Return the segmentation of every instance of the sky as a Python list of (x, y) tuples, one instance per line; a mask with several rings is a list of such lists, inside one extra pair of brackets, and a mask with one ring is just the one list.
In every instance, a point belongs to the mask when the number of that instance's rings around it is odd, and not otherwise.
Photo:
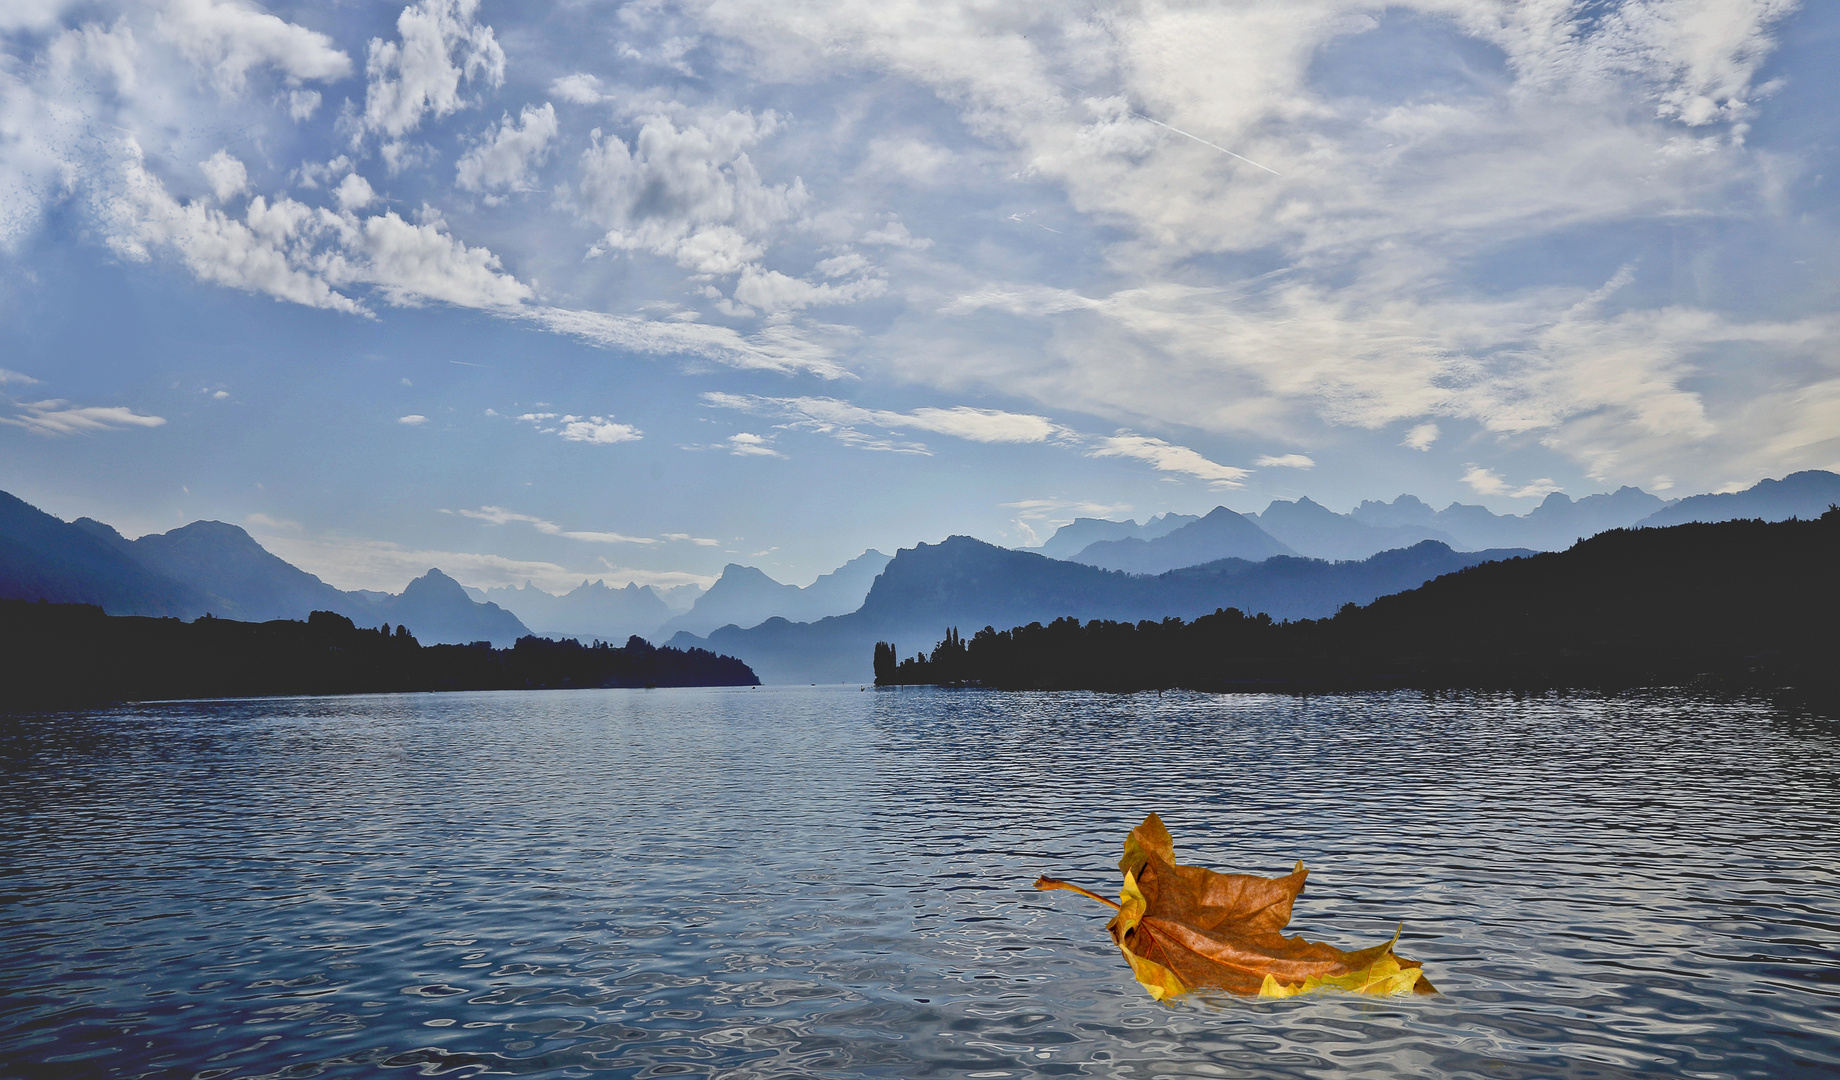
[(1061, 0), (287, 3), (12, 0), (0, 6), (0, 488), (66, 519), (89, 514), (135, 536), (209, 518), (241, 525), (272, 550), (340, 587), (395, 589), (433, 565), (471, 585), (706, 584), (732, 561), (801, 585), (872, 546), (886, 552), (963, 533), (1008, 546), (1040, 542), (1072, 517), (1248, 511), (1305, 495), (1338, 511), (1404, 493), (1524, 514), (1553, 490), (1577, 497), (1628, 485), (1676, 497), (1840, 463), (1840, 5), (1773, 0), (1314, 0), (1088, 4)]

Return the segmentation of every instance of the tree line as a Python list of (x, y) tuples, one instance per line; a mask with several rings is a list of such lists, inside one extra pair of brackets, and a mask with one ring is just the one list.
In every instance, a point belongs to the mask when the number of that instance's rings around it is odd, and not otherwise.
[(1829, 698), (1840, 692), (1840, 508), (1814, 521), (1743, 521), (1606, 532), (1559, 552), (1478, 565), (1362, 606), (1346, 605), (1334, 617), (1281, 622), (1228, 607), (1195, 619), (1127, 622), (1065, 618), (1003, 630), (986, 627), (965, 640), (954, 627), (930, 652), (901, 659), (892, 643), (877, 643), (874, 660), (877, 685), (969, 685), (1008, 689), (1079, 689), (1119, 691), (1177, 688), (1204, 690), (1423, 688), (1602, 688), (1686, 684), (1793, 688)]
[(337, 613), (316, 610), (306, 619), (249, 623), (206, 616), (188, 623), (177, 619), (109, 615), (92, 605), (0, 600), (0, 710), (51, 708), (127, 700), (411, 691), (758, 685), (758, 678), (743, 661), (704, 650), (655, 647), (635, 635), (623, 646), (524, 636), (509, 649), (495, 649), (488, 643), (422, 646), (404, 626), (363, 628)]

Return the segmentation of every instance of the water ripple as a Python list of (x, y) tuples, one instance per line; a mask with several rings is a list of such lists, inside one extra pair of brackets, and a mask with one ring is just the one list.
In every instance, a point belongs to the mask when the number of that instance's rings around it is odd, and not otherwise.
[[(1759, 705), (1657, 695), (1555, 697), (1372, 695), (1313, 698), (786, 689), (390, 696), (168, 704), (0, 722), (0, 1075), (221, 1078), (408, 1075), (1318, 1077), (1815, 1077), (1840, 1068), (1840, 841), (1834, 830), (1840, 734), (1831, 723)], [(1110, 891), (1121, 836), (1151, 808), (1168, 820), (1185, 862), (1277, 874), (1301, 857), (1314, 871), (1295, 921), (1309, 936), (1351, 946), (1384, 940), (1403, 919), (1402, 951), (1422, 960), (1444, 994), (1436, 998), (1244, 1000), (1205, 992), (1158, 1006), (1131, 979), (1094, 905), (1029, 887), (1043, 871)]]

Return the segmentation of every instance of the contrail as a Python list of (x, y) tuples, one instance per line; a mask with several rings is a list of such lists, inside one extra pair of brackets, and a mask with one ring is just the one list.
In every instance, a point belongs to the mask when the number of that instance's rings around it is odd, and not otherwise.
[(1225, 148), (1194, 135), (1134, 111), (1132, 115), (1170, 131), (1212, 148), (1236, 159), (1273, 174), (1281, 176), (1279, 172)]

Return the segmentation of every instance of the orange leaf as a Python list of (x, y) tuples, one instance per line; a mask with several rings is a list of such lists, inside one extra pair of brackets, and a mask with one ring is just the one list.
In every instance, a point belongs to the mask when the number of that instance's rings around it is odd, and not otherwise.
[(1289, 875), (1275, 878), (1223, 873), (1175, 863), (1173, 839), (1154, 812), (1127, 837), (1119, 865), (1125, 880), (1117, 904), (1082, 888), (1044, 876), (1035, 883), (1039, 889), (1069, 889), (1118, 909), (1107, 927), (1142, 985), (1158, 1000), (1204, 986), (1246, 995), (1287, 996), (1328, 987), (1374, 995), (1401, 992), (1436, 993), (1416, 961), (1402, 960), (1392, 952), (1393, 942), (1353, 952), (1279, 933), (1289, 923), (1292, 906), (1309, 875), (1300, 861)]

